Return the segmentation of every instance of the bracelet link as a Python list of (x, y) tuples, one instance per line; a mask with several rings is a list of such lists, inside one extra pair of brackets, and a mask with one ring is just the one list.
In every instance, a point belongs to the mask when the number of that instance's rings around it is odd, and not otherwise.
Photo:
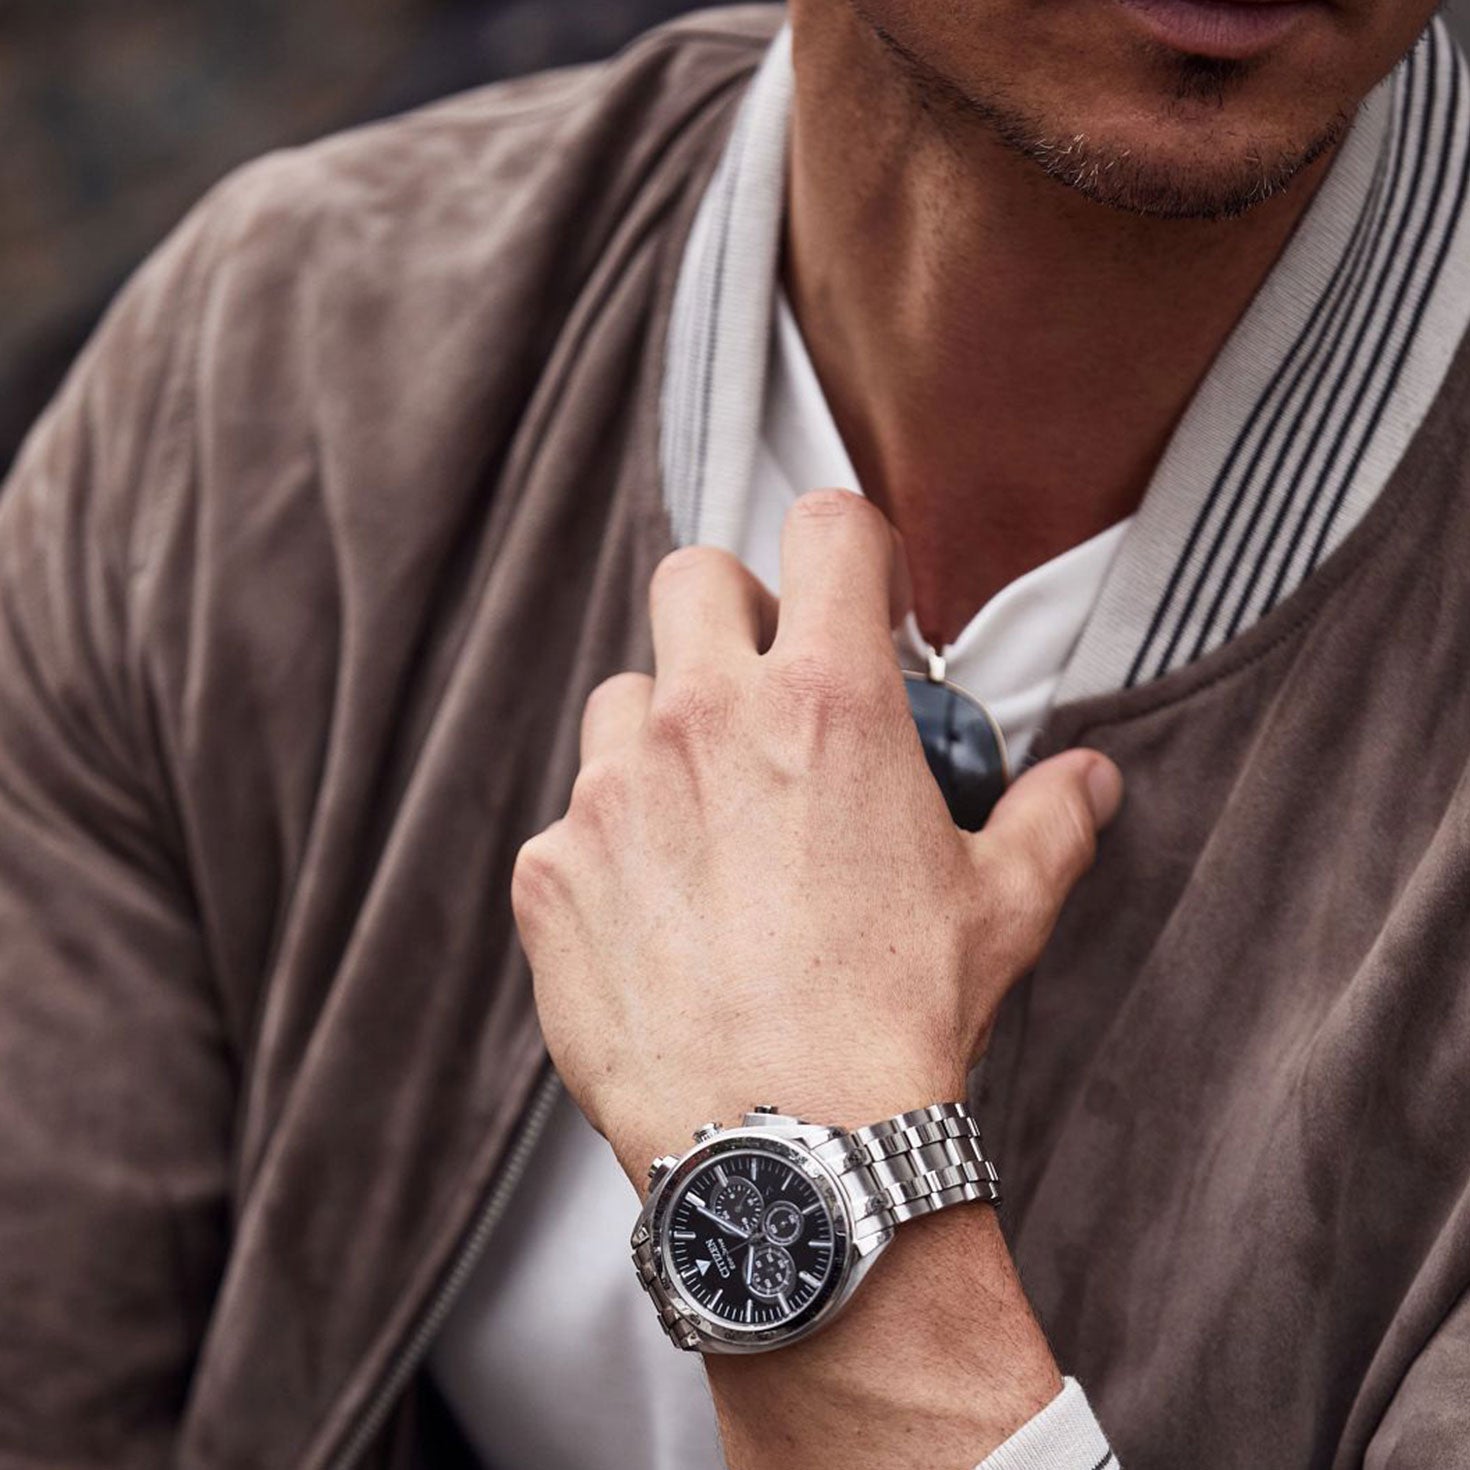
[(1000, 1202), (998, 1171), (985, 1155), (978, 1123), (963, 1103), (940, 1103), (860, 1128), (816, 1150), (837, 1173), (857, 1205), (856, 1245), (870, 1249), (901, 1223), (961, 1202)]

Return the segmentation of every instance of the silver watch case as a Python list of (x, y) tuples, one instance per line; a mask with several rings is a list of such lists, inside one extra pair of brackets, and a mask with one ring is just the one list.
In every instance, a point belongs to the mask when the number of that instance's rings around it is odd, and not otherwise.
[[(894, 1234), (895, 1218), (881, 1206), (877, 1183), (864, 1168), (854, 1168), (846, 1131), (771, 1112), (751, 1112), (736, 1127), (721, 1130), (710, 1124), (696, 1132), (696, 1145), (680, 1157), (656, 1160), (650, 1172), (651, 1189), (630, 1239), (634, 1264), (668, 1337), (680, 1348), (706, 1353), (739, 1354), (761, 1352), (788, 1345), (829, 1324), (851, 1300), (862, 1280)], [(804, 1173), (832, 1213), (835, 1260), (827, 1285), (798, 1315), (776, 1326), (742, 1328), (713, 1317), (683, 1291), (669, 1262), (665, 1217), (683, 1182), (705, 1163), (724, 1154), (754, 1148), (784, 1160)]]

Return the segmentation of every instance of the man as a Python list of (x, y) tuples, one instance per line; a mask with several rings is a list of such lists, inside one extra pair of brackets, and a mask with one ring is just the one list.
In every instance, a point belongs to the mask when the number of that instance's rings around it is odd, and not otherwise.
[[(769, 1103), (843, 1131), (962, 1099), (970, 1064), (1008, 1214), (1002, 1240), (962, 1108), (939, 1109), (970, 1153), (968, 1201), (899, 1223), (844, 1313), (799, 1340), (705, 1361), (730, 1465), (1470, 1464), (1466, 1034), (1465, 382), (1467, 98), (1461, 61), (1422, 5), (1099, 0), (1045, 7), (804, 0), (693, 18), (598, 70), (533, 79), (245, 169), (194, 214), (126, 291), (0, 496), (1, 1281), (0, 1444), (15, 1465), (677, 1464), (719, 1464), (696, 1358), (669, 1349), (624, 1254), (638, 1203), (546, 1068), (545, 1051), (636, 1184), (698, 1124)], [(949, 822), (908, 715), (889, 625), (903, 657), (971, 687), (1033, 762), (975, 836)], [(782, 1264), (766, 1198), (705, 1223), (750, 1288)]]

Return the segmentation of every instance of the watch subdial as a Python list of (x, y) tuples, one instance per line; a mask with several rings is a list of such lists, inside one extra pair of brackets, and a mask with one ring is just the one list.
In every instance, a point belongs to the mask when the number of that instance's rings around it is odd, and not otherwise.
[(744, 1177), (730, 1176), (716, 1189), (711, 1197), (710, 1208), (713, 1214), (747, 1236), (754, 1236), (761, 1228), (764, 1210), (763, 1196), (754, 1183)]
[(768, 1240), (782, 1246), (791, 1245), (801, 1236), (803, 1222), (801, 1211), (788, 1200), (777, 1200), (766, 1208), (764, 1219), (764, 1234)]
[(751, 1248), (746, 1274), (746, 1283), (752, 1295), (765, 1300), (774, 1300), (786, 1297), (796, 1280), (796, 1268), (791, 1254), (782, 1246), (766, 1241)]

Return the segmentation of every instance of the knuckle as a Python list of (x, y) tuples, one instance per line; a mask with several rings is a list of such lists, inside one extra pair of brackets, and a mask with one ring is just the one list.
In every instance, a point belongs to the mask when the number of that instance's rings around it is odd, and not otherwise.
[(632, 803), (631, 783), (627, 772), (610, 759), (592, 761), (582, 768), (573, 785), (570, 807), (570, 814), (596, 828), (607, 828), (621, 823)]
[(786, 727), (813, 737), (884, 734), (895, 727), (896, 709), (891, 681), (879, 670), (843, 661), (829, 652), (807, 650), (771, 666), (772, 695), (778, 720)]
[(703, 545), (690, 545), (677, 548), (665, 554), (655, 567), (650, 583), (650, 597), (656, 603), (672, 588), (683, 583), (687, 578), (706, 576), (738, 560), (724, 549)]
[(565, 874), (549, 829), (522, 844), (517, 852), (512, 871), (510, 893), (513, 913), (519, 926), (524, 930), (533, 928), (545, 913), (561, 901), (566, 891)]
[(729, 728), (738, 696), (733, 680), (715, 671), (704, 671), (697, 678), (689, 677), (672, 681), (658, 687), (648, 720), (649, 735), (656, 745), (677, 750), (686, 750), (713, 740)]
[(1018, 973), (1030, 968), (1040, 954), (1053, 926), (1056, 910), (1052, 898), (1052, 883), (1039, 855), (1032, 850), (1011, 848), (991, 855), (985, 863), (991, 916), (989, 927), (993, 941), (998, 941), (1008, 967)]
[(1011, 880), (1007, 894), (1008, 910), (1018, 933), (1023, 937), (1023, 942), (1039, 946), (1051, 926), (1054, 911), (1052, 875), (1039, 853), (1027, 850), (1016, 855), (1009, 868)]
[(1049, 938), (1068, 894), (1090, 864), (1096, 848), (1096, 834), (1086, 801), (1078, 794), (1053, 802), (1046, 812), (1036, 814), (1024, 838), (993, 849), (984, 860), (990, 891), (1009, 955), (1024, 969), (1036, 961)]
[(826, 722), (840, 720), (860, 713), (865, 694), (860, 681), (843, 670), (839, 662), (822, 651), (806, 651), (788, 658), (773, 666), (771, 673), (778, 701), (793, 713)]
[(649, 675), (635, 672), (621, 672), (604, 680), (592, 689), (584, 706), (584, 717), (600, 712), (604, 706), (616, 706), (641, 693), (649, 681)]
[(650, 681), (650, 674), (634, 671), (623, 671), (610, 676), (597, 685), (592, 692), (592, 698), (614, 698), (641, 692)]
[(1070, 888), (1091, 865), (1096, 855), (1097, 833), (1090, 807), (1081, 789), (1075, 786), (1068, 789), (1054, 807), (1044, 836), (1056, 858), (1057, 882), (1062, 889), (1056, 896), (1058, 906)]

